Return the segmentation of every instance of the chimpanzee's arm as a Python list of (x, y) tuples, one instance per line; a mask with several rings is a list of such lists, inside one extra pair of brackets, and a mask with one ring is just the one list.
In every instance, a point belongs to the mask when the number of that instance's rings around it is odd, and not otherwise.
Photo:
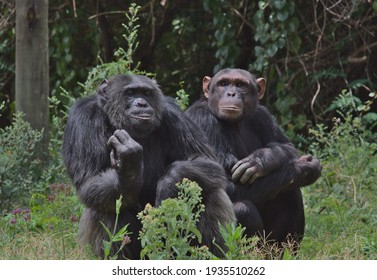
[[(233, 181), (245, 184), (247, 183), (251, 184), (258, 178), (274, 172), (292, 160), (298, 157), (298, 153), (296, 149), (284, 134), (273, 117), (265, 107), (258, 105), (256, 111), (252, 117), (243, 121), (247, 130), (254, 135), (252, 138), (260, 139), (262, 147), (256, 150), (246, 157), (237, 162), (231, 169), (232, 177)], [(242, 139), (246, 143), (250, 142), (250, 149), (253, 150), (252, 141), (246, 139)]]
[(142, 149), (140, 145), (133, 141), (125, 140), (124, 136), (111, 136), (111, 128), (106, 121), (106, 117), (97, 106), (96, 99), (92, 97), (81, 100), (71, 110), (67, 123), (63, 143), (63, 157), (67, 167), (69, 174), (75, 185), (80, 199), (87, 207), (96, 209), (107, 212), (115, 212), (115, 200), (119, 198), (120, 194), (124, 195), (122, 207), (132, 207), (136, 203), (138, 196), (143, 184), (142, 179)]
[(292, 160), (278, 170), (272, 173), (257, 179), (249, 186), (238, 185), (238, 190), (240, 190), (240, 196), (246, 196), (252, 200), (255, 204), (274, 199), (279, 193), (311, 184), (317, 180), (321, 173), (322, 167), (317, 158), (305, 155), (302, 157)]
[(231, 170), (232, 174), (232, 180), (236, 182), (239, 181), (244, 184), (251, 184), (258, 178), (264, 176), (273, 172), (277, 170), (296, 157), (297, 153), (295, 149), (292, 144), (288, 143), (280, 143), (275, 142), (269, 143), (266, 147), (257, 150), (247, 157), (239, 161), (233, 166)]

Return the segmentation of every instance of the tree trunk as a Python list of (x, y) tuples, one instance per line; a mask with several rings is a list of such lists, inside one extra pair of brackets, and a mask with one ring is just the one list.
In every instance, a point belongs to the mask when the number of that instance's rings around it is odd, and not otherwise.
[(36, 156), (44, 160), (48, 156), (49, 126), (49, 104), (48, 100), (49, 94), (49, 72), (48, 39), (48, 0), (16, 0), (16, 83), (15, 87), (16, 91), (16, 111), (22, 111), (25, 115), (25, 120), (29, 122), (33, 129), (44, 130), (44, 135), (42, 141), (36, 150)]

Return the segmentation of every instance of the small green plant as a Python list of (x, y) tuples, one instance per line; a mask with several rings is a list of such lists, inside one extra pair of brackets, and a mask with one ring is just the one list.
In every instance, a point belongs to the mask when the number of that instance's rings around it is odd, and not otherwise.
[(254, 259), (256, 258), (255, 251), (259, 238), (255, 236), (253, 237), (246, 237), (244, 233), (245, 228), (240, 225), (236, 227), (236, 224), (227, 224), (226, 226), (220, 225), (220, 232), (224, 240), (225, 244), (228, 249), (226, 252), (223, 252), (226, 260), (231, 260)]
[(186, 93), (183, 87), (184, 83), (182, 82), (181, 81), (180, 86), (181, 89), (176, 92), (176, 97), (175, 99), (178, 105), (183, 111), (188, 107), (189, 103), (189, 94)]
[[(122, 194), (119, 199), (116, 200), (116, 213), (114, 226), (111, 233), (109, 228), (102, 222), (100, 222), (103, 227), (108, 235), (109, 239), (108, 241), (104, 240), (102, 241), (103, 245), (104, 253), (104, 259), (108, 259), (112, 260), (117, 259), (123, 248), (131, 242), (130, 237), (127, 235), (131, 234), (131, 233), (127, 231), (128, 227), (128, 224), (127, 224), (117, 231), (118, 224), (118, 220), (120, 213), (122, 201)], [(121, 243), (116, 252), (112, 255), (111, 254), (111, 250), (113, 246), (116, 243)]]
[[(138, 22), (139, 18), (138, 19), (137, 14), (141, 7), (136, 5), (136, 3), (131, 3), (129, 11), (126, 15), (127, 20), (127, 24), (122, 24), (126, 31), (123, 35), (127, 43), (128, 48), (125, 52), (121, 47), (115, 54), (120, 57), (128, 63), (128, 70), (131, 71), (133, 63), (133, 56), (139, 44), (137, 40), (138, 30), (140, 26), (137, 22)], [(138, 70), (139, 63), (133, 68)]]
[(204, 206), (201, 202), (201, 189), (197, 183), (185, 179), (177, 185), (179, 192), (178, 198), (164, 200), (159, 208), (154, 208), (148, 204), (142, 212), (138, 216), (141, 220), (143, 227), (140, 233), (141, 244), (142, 246), (141, 258), (145, 258), (157, 260), (208, 259), (212, 256), (207, 247), (198, 247), (190, 244), (195, 240), (201, 241), (202, 237), (196, 225), (199, 220), (200, 215), (204, 210)]
[[(377, 124), (377, 113), (371, 111), (371, 106), (377, 98), (377, 92), (369, 92), (369, 99), (364, 102), (361, 101), (361, 99), (354, 95), (352, 89), (344, 89), (335, 100), (331, 104), (326, 111), (336, 111), (342, 115), (346, 114), (349, 115), (353, 114), (358, 116), (364, 124), (372, 130)], [(352, 87), (357, 87), (366, 86), (363, 84), (357, 84)]]
[(128, 49), (126, 50), (120, 47), (118, 49), (114, 54), (117, 60), (109, 63), (103, 63), (100, 59), (100, 64), (92, 69), (89, 73), (86, 82), (82, 86), (84, 89), (84, 96), (89, 94), (95, 91), (100, 83), (104, 80), (110, 77), (118, 74), (137, 73), (153, 76), (149, 73), (144, 72), (138, 70), (139, 63), (135, 64), (132, 57), (135, 51), (138, 46), (137, 36), (139, 29), (140, 25), (137, 23), (139, 19), (137, 14), (141, 6), (138, 6), (134, 3), (132, 3), (126, 16), (127, 20), (127, 24), (122, 24), (126, 32), (123, 35), (127, 43)]

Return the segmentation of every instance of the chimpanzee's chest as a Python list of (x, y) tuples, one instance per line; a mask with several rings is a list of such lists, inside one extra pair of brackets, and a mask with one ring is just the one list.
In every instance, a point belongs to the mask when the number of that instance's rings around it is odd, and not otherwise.
[(263, 144), (262, 140), (256, 131), (252, 128), (245, 126), (237, 127), (229, 131), (227, 139), (228, 143), (228, 147), (230, 147), (233, 154), (237, 159), (242, 159), (249, 155), (258, 149), (263, 148)]
[(154, 204), (156, 193), (157, 182), (164, 174), (168, 165), (163, 147), (157, 137), (153, 142), (149, 142), (148, 145), (143, 145), (143, 161), (144, 165), (143, 174), (143, 180), (144, 180), (141, 198), (145, 203), (149, 203)]

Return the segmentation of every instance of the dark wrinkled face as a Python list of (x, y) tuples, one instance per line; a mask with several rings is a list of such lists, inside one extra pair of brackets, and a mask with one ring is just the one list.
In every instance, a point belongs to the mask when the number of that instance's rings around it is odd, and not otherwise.
[(99, 95), (103, 97), (103, 108), (115, 129), (124, 129), (134, 138), (144, 138), (160, 126), (163, 110), (162, 94), (157, 85), (154, 81), (146, 77), (137, 75), (119, 75), (111, 79), (103, 89), (103, 92), (99, 91)]
[(219, 72), (210, 80), (207, 94), (209, 107), (212, 113), (219, 118), (231, 122), (236, 122), (242, 119), (245, 115), (252, 114), (255, 110), (258, 100), (258, 86), (255, 77), (245, 70), (237, 69), (226, 69)]

